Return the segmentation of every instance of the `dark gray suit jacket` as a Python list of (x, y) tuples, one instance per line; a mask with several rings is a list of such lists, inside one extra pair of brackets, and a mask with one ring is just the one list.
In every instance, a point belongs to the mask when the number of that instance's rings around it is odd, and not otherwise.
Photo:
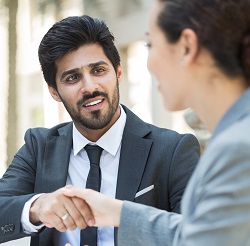
[[(169, 211), (180, 212), (180, 201), (186, 185), (195, 166), (198, 161), (200, 149), (196, 138), (190, 134), (179, 134), (173, 131), (156, 127), (150, 124), (145, 123), (124, 106), (123, 107), (127, 115), (127, 119), (123, 135), (119, 167), (116, 194), (116, 198), (145, 204)], [(70, 154), (72, 146), (72, 122), (58, 125), (50, 129), (42, 128), (36, 128), (27, 130), (25, 137), (25, 143), (17, 153), (8, 169), (0, 181), (0, 243), (26, 236), (23, 232), (21, 224), (21, 214), (25, 203), (35, 194), (52, 192), (62, 187), (66, 184)], [(53, 245), (52, 240), (53, 229), (45, 228), (36, 234), (32, 235), (31, 245), (36, 246), (48, 246)], [(142, 195), (135, 198), (137, 192), (142, 190), (154, 184), (154, 188)]]

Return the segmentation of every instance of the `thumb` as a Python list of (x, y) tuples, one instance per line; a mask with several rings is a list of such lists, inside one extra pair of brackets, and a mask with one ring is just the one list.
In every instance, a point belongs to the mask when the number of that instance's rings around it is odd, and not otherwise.
[(71, 197), (77, 197), (85, 200), (87, 196), (86, 193), (85, 189), (78, 188), (72, 187), (68, 188), (66, 188), (63, 190), (63, 194), (66, 196)]

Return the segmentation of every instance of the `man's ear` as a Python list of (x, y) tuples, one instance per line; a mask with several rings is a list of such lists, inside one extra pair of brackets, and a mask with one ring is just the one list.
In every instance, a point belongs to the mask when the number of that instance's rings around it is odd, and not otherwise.
[(54, 100), (58, 101), (56, 102), (61, 102), (61, 99), (57, 91), (54, 87), (48, 85), (48, 89), (50, 93)]
[(180, 60), (182, 65), (189, 65), (192, 63), (194, 63), (198, 55), (199, 49), (198, 39), (196, 34), (192, 29), (188, 29), (188, 28), (182, 31), (180, 39), (181, 52), (181, 56)]
[(117, 68), (117, 78), (119, 85), (122, 81), (123, 69), (121, 64), (119, 64)]

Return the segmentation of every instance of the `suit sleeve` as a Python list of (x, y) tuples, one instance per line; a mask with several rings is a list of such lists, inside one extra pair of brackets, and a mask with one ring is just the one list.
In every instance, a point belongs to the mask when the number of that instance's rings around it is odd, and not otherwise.
[(157, 246), (162, 245), (167, 246), (171, 246), (175, 236), (175, 234), (181, 224), (182, 219), (182, 215), (162, 210), (148, 206), (125, 201), (123, 205), (121, 216), (121, 220), (120, 225), (118, 231), (118, 245), (121, 246), (142, 246), (146, 245), (151, 246)]
[(203, 155), (194, 176), (187, 188), (185, 198), (182, 205), (182, 215), (171, 213), (154, 208), (128, 202), (124, 202), (122, 210), (120, 226), (118, 232), (118, 245), (142, 246), (146, 244), (152, 246), (164, 245), (187, 246), (196, 246), (225, 245), (229, 246), (242, 245), (250, 245), (250, 239), (249, 235), (250, 227), (250, 188), (249, 184), (250, 170), (249, 159), (250, 161), (250, 141), (243, 136), (244, 141), (237, 141), (237, 138), (232, 139), (231, 135), (228, 135), (228, 139), (224, 138), (210, 145)]
[(25, 144), (21, 148), (16, 154), (12, 162), (3, 176), (0, 180), (0, 243), (19, 238), (28, 235), (23, 233), (23, 229), (21, 225), (21, 216), (24, 205), (34, 194), (34, 187), (36, 172), (36, 164), (34, 139), (32, 137), (31, 130), (28, 130), (25, 135)]
[[(183, 204), (183, 209), (187, 210), (187, 214), (180, 237), (178, 241), (178, 246), (194, 245), (195, 246), (201, 245), (205, 246), (214, 245), (225, 245), (229, 246), (240, 245), (250, 245), (250, 181), (250, 142), (248, 137), (245, 136), (246, 132), (241, 130), (238, 134), (232, 131), (222, 138), (218, 138), (215, 142), (208, 147), (206, 152), (202, 156), (196, 179), (192, 183), (189, 204), (192, 202), (192, 208), (188, 210), (186, 204)], [(239, 135), (243, 135), (239, 141)]]
[(173, 154), (170, 167), (168, 180), (169, 184), (169, 199), (170, 207), (172, 212), (180, 213), (180, 205), (183, 194), (189, 180), (198, 162), (200, 154), (200, 147), (198, 142), (196, 138), (191, 134), (183, 134), (181, 138), (176, 147)]

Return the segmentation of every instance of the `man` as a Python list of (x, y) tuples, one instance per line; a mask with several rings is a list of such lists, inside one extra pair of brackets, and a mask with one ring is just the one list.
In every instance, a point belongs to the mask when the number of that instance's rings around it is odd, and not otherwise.
[(50, 129), (41, 128), (29, 129), (25, 135), (25, 144), (16, 154), (13, 161), (0, 182), (0, 242), (31, 235), (31, 245), (64, 245), (69, 242), (73, 245), (114, 245), (117, 231), (110, 227), (99, 227), (95, 243), (85, 243), (85, 239), (90, 233), (84, 234), (87, 223), (84, 219), (84, 203), (81, 199), (68, 197), (63, 194), (63, 187), (68, 184), (83, 188), (87, 185), (90, 173), (91, 159), (86, 149), (87, 145), (98, 146), (102, 148), (100, 159), (101, 179), (100, 192), (111, 197), (145, 204), (169, 211), (179, 212), (181, 196), (188, 180), (198, 160), (199, 154), (199, 146), (195, 137), (190, 134), (179, 134), (170, 130), (158, 128), (142, 121), (127, 108), (119, 104), (119, 86), (122, 76), (122, 69), (118, 52), (114, 44), (114, 38), (103, 21), (86, 16), (80, 17), (69, 17), (55, 24), (44, 37), (39, 48), (39, 58), (44, 76), (51, 94), (56, 101), (62, 102), (72, 118), (73, 122), (61, 124)]

